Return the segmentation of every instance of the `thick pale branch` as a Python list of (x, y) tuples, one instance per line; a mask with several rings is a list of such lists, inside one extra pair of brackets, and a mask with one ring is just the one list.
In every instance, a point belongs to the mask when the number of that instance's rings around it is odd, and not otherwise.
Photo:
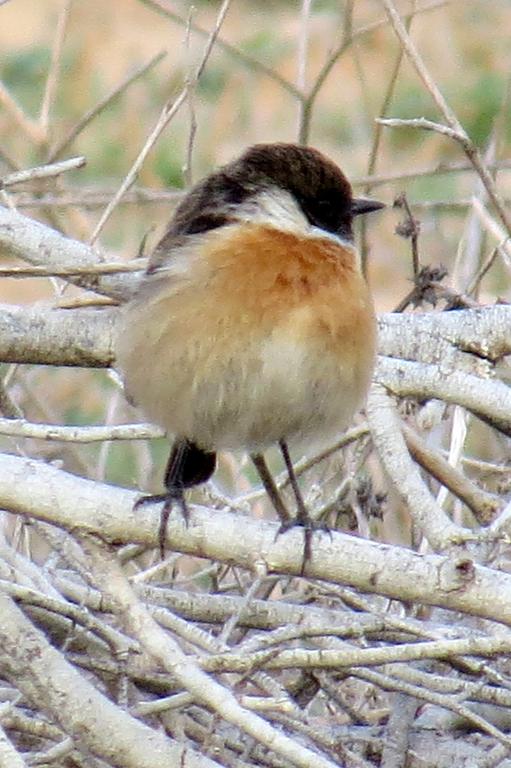
[[(379, 351), (382, 356), (414, 361), (449, 364), (451, 368), (488, 376), (493, 363), (511, 352), (511, 306), (499, 305), (484, 308), (445, 313), (401, 314), (388, 313), (379, 315)], [(0, 308), (0, 359), (5, 362), (44, 364), (71, 366), (107, 367), (113, 364), (113, 337), (118, 308), (64, 310), (41, 307), (27, 308), (3, 304)], [(136, 279), (131, 275), (122, 275), (128, 279)], [(385, 363), (392, 366), (395, 362), (390, 360)]]
[[(486, 358), (491, 361), (511, 352), (511, 308), (503, 305), (448, 313), (403, 314), (384, 314), (379, 317), (380, 354), (414, 360), (432, 361), (445, 360), (446, 353), (456, 354), (455, 362), (474, 370), (477, 363), (482, 367)], [(0, 250), (48, 269), (85, 269), (102, 264), (94, 250), (80, 242), (67, 238), (50, 228), (16, 212), (0, 207)], [(136, 288), (138, 277), (134, 273), (73, 278), (79, 283), (122, 301), (130, 296)], [(32, 361), (27, 356), (23, 359), (16, 359), (11, 340), (4, 335), (9, 333), (9, 323), (4, 331), (0, 325), (0, 359), (11, 362), (47, 362), (51, 364), (76, 365), (72, 351), (67, 355), (62, 347), (62, 362), (58, 361), (58, 352), (50, 353), (50, 361), (45, 361), (43, 353)], [(58, 320), (55, 312), (38, 308), (38, 325), (42, 328), (51, 320), (56, 331), (60, 322), (69, 327), (68, 339), (72, 337), (74, 323), (81, 324), (80, 315), (62, 313)], [(101, 320), (97, 317), (93, 322), (89, 338), (90, 359), (94, 357), (94, 332), (109, 333), (107, 328), (101, 329)], [(33, 322), (31, 348), (36, 349), (38, 336), (37, 328)], [(99, 360), (91, 365), (106, 365), (104, 355), (99, 355)], [(17, 314), (17, 310), (0, 308), (0, 323), (5, 310)], [(111, 321), (109, 315), (101, 315), (107, 326)], [(3, 352), (10, 347), (9, 358), (4, 358)], [(55, 337), (56, 347), (61, 348), (57, 332)], [(22, 342), (20, 333), (16, 340)], [(76, 331), (80, 339), (79, 326)]]
[[(463, 550), (449, 556), (421, 555), (401, 547), (386, 545), (335, 532), (330, 536), (319, 532), (314, 536), (311, 561), (306, 566), (306, 576), (349, 585), (367, 592), (459, 610), (511, 625), (511, 576), (476, 565)], [(133, 510), (136, 493), (80, 478), (40, 462), (3, 454), (0, 461), (0, 507), (60, 526), (72, 532), (92, 533), (108, 541), (137, 543), (156, 546), (159, 521), (159, 506)], [(244, 517), (242, 527), (238, 515), (194, 507), (189, 527), (185, 526), (179, 514), (172, 515), (168, 525), (167, 544), (172, 550), (231, 563), (250, 569), (262, 567), (272, 572), (299, 575), (302, 567), (303, 535), (298, 529), (275, 538), (278, 525)]]
[(399, 420), (394, 404), (381, 385), (373, 384), (368, 398), (367, 409), (367, 416), (373, 440), (384, 468), (392, 482), (396, 491), (424, 536), (435, 549), (443, 549), (453, 543), (465, 540), (471, 535), (469, 531), (454, 524), (435, 501), (422, 479), (416, 466), (409, 455), (400, 427)]
[[(381, 634), (393, 624), (384, 616), (354, 613), (309, 605), (297, 604), (280, 600), (266, 600), (254, 598), (247, 603), (242, 597), (220, 594), (205, 594), (167, 587), (157, 587), (134, 583), (135, 592), (148, 606), (167, 609), (189, 621), (204, 623), (222, 624), (234, 615), (238, 615), (238, 626), (274, 630), (290, 624), (301, 637), (316, 633), (334, 634), (338, 637), (367, 637), (374, 633)], [(63, 596), (92, 610), (110, 610), (100, 592), (57, 576), (54, 581)], [(424, 634), (424, 628), (413, 617), (406, 620), (411, 635)]]
[(375, 379), (395, 395), (403, 397), (414, 397), (420, 399), (433, 398), (462, 406), (507, 435), (511, 435), (511, 389), (501, 381), (485, 379), (454, 369), (449, 365), (430, 365), (402, 360), (396, 361), (385, 358), (380, 358)]
[(72, 310), (0, 305), (0, 358), (1, 362), (86, 367), (109, 367), (113, 362), (113, 336), (117, 312), (109, 308)]
[(427, 362), (444, 362), (447, 354), (456, 353), (456, 366), (460, 365), (467, 371), (467, 364), (474, 371), (474, 362), (470, 362), (475, 356), (483, 367), (511, 353), (511, 307), (507, 305), (496, 305), (473, 309), (445, 312), (403, 314), (391, 313), (381, 314), (378, 319), (379, 331), (379, 354), (390, 357)]
[[(10, 209), (0, 207), (0, 253), (6, 256), (22, 259), (36, 266), (53, 267), (83, 268), (94, 266), (103, 260), (92, 247), (67, 237), (53, 229)], [(72, 282), (83, 287), (119, 300), (124, 300), (132, 294), (136, 279), (131, 275), (115, 275), (73, 278)]]

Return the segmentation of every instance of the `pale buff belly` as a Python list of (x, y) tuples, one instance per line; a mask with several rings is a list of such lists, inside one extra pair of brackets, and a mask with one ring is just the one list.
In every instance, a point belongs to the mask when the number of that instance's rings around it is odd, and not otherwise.
[[(328, 332), (312, 334), (303, 331), (313, 321), (314, 308), (303, 307), (289, 315), (285, 323), (262, 334), (240, 325), (234, 329), (224, 321), (220, 312), (197, 332), (201, 317), (187, 320), (177, 309), (175, 313), (166, 308), (164, 328), (161, 324), (161, 308), (155, 303), (142, 303), (130, 312), (129, 331), (122, 331), (118, 345), (119, 366), (126, 372), (128, 394), (150, 419), (163, 426), (169, 434), (186, 437), (204, 448), (257, 451), (263, 450), (281, 439), (305, 447), (322, 442), (344, 429), (363, 400), (369, 381), (374, 353), (372, 316), (368, 324), (363, 346), (349, 338), (335, 338)], [(159, 318), (158, 323), (150, 317), (152, 312)]]
[(188, 438), (204, 448), (260, 451), (281, 439), (303, 443), (316, 443), (344, 429), (365, 395), (374, 363), (375, 323), (371, 300), (364, 280), (356, 268), (354, 250), (321, 238), (302, 237), (261, 226), (246, 225), (214, 230), (199, 245), (175, 251), (164, 270), (149, 277), (125, 312), (116, 345), (118, 363), (124, 375), (128, 394), (147, 416), (172, 434)]

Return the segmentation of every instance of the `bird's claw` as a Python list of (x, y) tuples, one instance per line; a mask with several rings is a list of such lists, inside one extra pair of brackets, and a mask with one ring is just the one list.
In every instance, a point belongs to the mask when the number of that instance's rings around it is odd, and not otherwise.
[(304, 576), (306, 564), (312, 559), (312, 537), (313, 533), (319, 531), (327, 533), (332, 537), (332, 533), (329, 527), (323, 522), (316, 522), (308, 516), (304, 519), (298, 518), (291, 519), (281, 524), (276, 534), (275, 539), (280, 535), (294, 528), (299, 527), (303, 529), (304, 537), (304, 543), (301, 569), (299, 575)]
[(164, 502), (160, 515), (160, 520), (158, 532), (158, 541), (161, 560), (163, 560), (165, 556), (165, 542), (167, 525), (174, 503), (177, 502), (186, 525), (188, 525), (190, 516), (188, 507), (182, 491), (167, 491), (166, 493), (142, 496), (134, 503), (133, 510), (149, 504), (156, 504)]

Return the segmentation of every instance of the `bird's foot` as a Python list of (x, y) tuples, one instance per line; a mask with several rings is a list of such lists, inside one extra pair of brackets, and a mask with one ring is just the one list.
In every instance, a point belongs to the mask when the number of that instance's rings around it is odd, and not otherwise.
[(136, 509), (149, 504), (156, 504), (164, 502), (160, 515), (160, 522), (158, 532), (158, 541), (161, 560), (163, 560), (165, 556), (165, 544), (167, 524), (174, 504), (177, 503), (186, 525), (188, 525), (189, 519), (189, 509), (183, 494), (182, 490), (173, 490), (161, 494), (149, 495), (143, 496), (136, 501), (133, 508)]
[(327, 533), (331, 536), (331, 529), (323, 522), (315, 522), (307, 513), (306, 515), (300, 514), (298, 517), (282, 523), (277, 532), (276, 537), (294, 528), (298, 527), (302, 528), (304, 536), (304, 541), (301, 570), (299, 575), (304, 576), (307, 563), (312, 559), (312, 539), (313, 533), (319, 531)]

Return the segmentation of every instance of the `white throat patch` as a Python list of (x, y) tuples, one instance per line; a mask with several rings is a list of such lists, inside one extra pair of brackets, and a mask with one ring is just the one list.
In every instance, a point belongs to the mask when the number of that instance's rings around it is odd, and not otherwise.
[(278, 188), (265, 190), (232, 209), (237, 220), (268, 226), (303, 237), (307, 237), (332, 240), (346, 248), (353, 248), (353, 244), (339, 235), (310, 224), (293, 195), (285, 190)]

